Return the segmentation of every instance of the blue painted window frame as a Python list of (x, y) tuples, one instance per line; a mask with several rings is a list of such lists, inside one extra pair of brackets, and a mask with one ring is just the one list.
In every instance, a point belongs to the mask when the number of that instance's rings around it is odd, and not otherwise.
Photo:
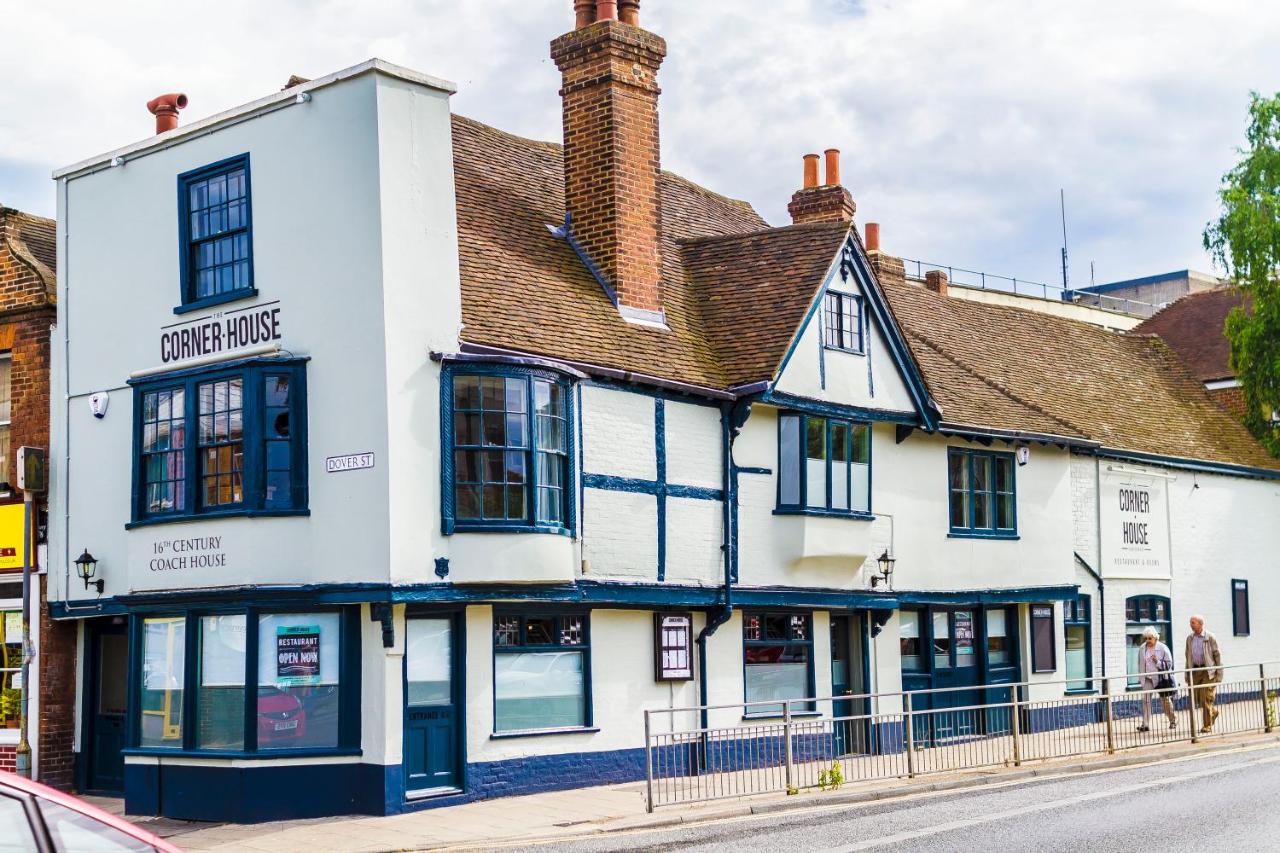
[[(784, 410), (778, 413), (776, 500), (775, 515), (804, 515), (827, 516), (869, 520), (874, 519), (872, 502), (874, 469), (873, 456), (873, 428), (870, 422), (847, 418), (817, 415), (800, 411)], [(808, 482), (807, 447), (808, 425), (810, 421), (824, 422), (824, 457), (827, 469), (825, 507), (814, 507), (807, 504)], [(847, 469), (846, 484), (848, 509), (833, 508), (832, 479), (832, 434), (834, 425), (848, 426), (849, 454), (844, 463)], [(798, 476), (798, 503), (783, 502), (784, 478), (787, 469), (784, 460), (783, 436), (784, 421), (789, 418), (797, 418), (799, 433), (796, 464)], [(865, 509), (853, 508), (853, 448), (854, 436), (859, 428), (865, 429), (867, 477), (867, 505)]]
[[(360, 607), (356, 605), (304, 606), (197, 606), (131, 614), (129, 630), (129, 665), (126, 726), (126, 755), (196, 755), (208, 757), (269, 758), (315, 755), (359, 755), (361, 724), (361, 636)], [(261, 615), (304, 613), (339, 613), (338, 741), (335, 747), (259, 748), (257, 742), (258, 636)], [(206, 616), (245, 615), (246, 621), (244, 683), (243, 748), (238, 750), (199, 748), (197, 739), (199, 712), (201, 618)], [(185, 627), (181, 746), (176, 747), (141, 746), (141, 713), (140, 700), (142, 689), (144, 619), (170, 616), (184, 620)]]
[[(1064, 652), (1068, 661), (1070, 657), (1070, 649), (1065, 646), (1066, 637), (1071, 628), (1084, 629), (1085, 671), (1089, 677), (1093, 672), (1092, 649), (1092, 627), (1091, 596), (1081, 593), (1074, 601), (1064, 601), (1063, 610)], [(1087, 679), (1073, 682), (1069, 679), (1065, 693), (1095, 693), (1092, 680)], [(1068, 677), (1065, 670), (1064, 677)]]
[[(591, 616), (589, 608), (569, 607), (494, 607), (491, 631), (491, 640), (493, 653), (491, 739), (512, 738), (598, 730), (594, 727), (591, 643)], [(523, 729), (498, 731), (497, 726), (497, 657), (503, 654), (552, 653), (566, 651), (582, 653), (583, 683), (583, 726)], [(566, 618), (581, 618), (582, 641), (578, 643), (566, 643), (560, 640), (552, 643), (529, 643), (527, 633), (528, 621), (538, 619), (554, 619), (557, 636), (563, 637), (562, 620)], [(498, 645), (499, 619), (519, 619), (518, 640), (515, 645)]]
[[(822, 308), (822, 326), (823, 344), (825, 348), (855, 354), (865, 354), (865, 336), (866, 326), (862, 296), (829, 289), (824, 293)], [(853, 311), (847, 310), (847, 303), (852, 303)], [(847, 327), (850, 320), (855, 327), (851, 329)], [(852, 339), (852, 343), (846, 343), (846, 339)]]
[[(250, 156), (247, 152), (180, 174), (177, 178), (180, 260), (180, 305), (174, 308), (174, 314), (181, 314), (256, 296), (253, 256), (252, 195)], [(219, 238), (235, 233), (244, 233), (248, 244), (248, 286), (223, 293), (202, 297), (198, 296), (196, 290), (194, 254), (199, 244), (210, 238), (193, 240), (191, 226), (190, 186), (196, 183), (238, 170), (244, 169), (245, 223), (243, 227), (218, 233)]]
[(1248, 580), (1244, 579), (1234, 578), (1231, 581), (1231, 603), (1233, 627), (1233, 636), (1249, 636), (1251, 631), (1251, 624)]
[[(571, 381), (554, 371), (518, 366), (484, 364), (451, 363), (443, 366), (441, 381), (441, 525), (444, 536), (459, 532), (494, 532), (547, 533), (571, 536), (575, 534), (578, 488), (576, 454), (576, 403)], [(455, 452), (458, 448), (455, 440), (454, 381), (457, 376), (524, 378), (526, 385), (525, 427), (527, 439), (525, 451), (528, 455), (526, 466), (527, 511), (525, 520), (465, 519), (457, 517)], [(564, 403), (565, 453), (562, 478), (563, 521), (559, 523), (538, 521), (541, 514), (541, 491), (545, 486), (537, 477), (536, 414), (534, 403), (535, 380), (543, 380), (560, 386)]]
[[(1018, 539), (1017, 478), (1017, 467), (1015, 455), (1010, 452), (948, 447), (946, 471), (947, 516), (949, 536), (967, 538)], [(952, 521), (953, 502), (956, 498), (957, 490), (953, 490), (950, 478), (952, 463), (954, 458), (964, 458), (966, 468), (966, 489), (962, 490), (967, 496), (967, 511), (968, 525), (956, 526)], [(980, 492), (974, 488), (974, 462), (981, 459), (991, 459), (991, 471), (989, 488)], [(980, 493), (991, 500), (991, 527), (982, 528), (976, 527), (976, 498)], [(998, 503), (1002, 495), (1008, 495), (1011, 505), (1012, 526), (1004, 528), (998, 527), (999, 510)], [(1011, 490), (997, 490), (998, 477), (997, 472), (998, 460), (1006, 462), (1009, 466)]]
[[(1128, 637), (1135, 635), (1130, 633), (1130, 628), (1139, 629), (1151, 626), (1161, 632), (1160, 641), (1165, 642), (1168, 647), (1176, 669), (1176, 654), (1172, 631), (1171, 602), (1168, 597), (1157, 595), (1138, 595), (1125, 598), (1126, 653), (1126, 671), (1128, 667)], [(1126, 687), (1131, 690), (1140, 689), (1140, 678), (1131, 672)], [(1160, 617), (1160, 605), (1163, 605), (1163, 618)]]
[[(784, 646), (788, 647), (797, 646), (805, 649), (807, 658), (806, 689), (804, 698), (813, 698), (816, 692), (815, 673), (814, 618), (811, 611), (761, 610), (744, 610), (742, 614), (743, 666), (743, 691), (744, 703), (753, 701), (748, 692), (747, 667), (747, 650), (752, 648)], [(783, 639), (764, 637), (769, 618), (782, 618), (787, 620), (787, 637)], [(778, 718), (784, 715), (782, 710), (753, 711), (749, 706), (744, 708), (744, 718)], [(792, 716), (814, 714), (818, 713), (813, 702), (802, 703), (793, 701), (791, 707)], [(804, 638), (795, 638), (794, 625), (791, 620), (797, 616), (804, 620)], [(752, 619), (758, 619), (761, 633), (757, 640), (750, 637)], [(781, 705), (781, 699), (776, 704)]]
[[(307, 416), (306, 359), (263, 359), (242, 360), (209, 368), (181, 370), (159, 376), (130, 380), (133, 391), (132, 519), (127, 527), (212, 517), (304, 515), (308, 513)], [(198, 434), (199, 422), (199, 385), (236, 377), (243, 379), (243, 499), (237, 504), (205, 508), (201, 507)], [(159, 513), (147, 512), (143, 447), (143, 403), (149, 393), (180, 389), (185, 391), (183, 473), (186, 506), (182, 510)], [(280, 375), (289, 377), (289, 446), (290, 497), (289, 506), (268, 506), (266, 498), (267, 468), (268, 418), (271, 411), (283, 407), (266, 405), (266, 377)]]

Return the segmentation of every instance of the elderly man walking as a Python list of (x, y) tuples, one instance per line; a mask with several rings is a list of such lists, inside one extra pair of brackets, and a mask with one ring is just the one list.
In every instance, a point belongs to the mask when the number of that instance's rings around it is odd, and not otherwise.
[(1222, 679), (1222, 662), (1218, 642), (1213, 634), (1205, 629), (1203, 616), (1197, 614), (1190, 617), (1191, 634), (1187, 637), (1185, 658), (1188, 667), (1192, 668), (1191, 677), (1196, 702), (1202, 710), (1203, 718), (1202, 734), (1210, 732), (1219, 713), (1214, 706), (1216, 686)]

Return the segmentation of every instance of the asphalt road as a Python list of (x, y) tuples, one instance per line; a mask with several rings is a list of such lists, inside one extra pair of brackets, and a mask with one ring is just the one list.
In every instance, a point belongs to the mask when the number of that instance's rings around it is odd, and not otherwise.
[(1205, 755), (1143, 766), (944, 793), (918, 795), (893, 801), (739, 818), (669, 830), (637, 832), (517, 848), (530, 851), (719, 850), (844, 853), (863, 850), (926, 851), (1037, 851), (1211, 851), (1280, 850), (1280, 746)]

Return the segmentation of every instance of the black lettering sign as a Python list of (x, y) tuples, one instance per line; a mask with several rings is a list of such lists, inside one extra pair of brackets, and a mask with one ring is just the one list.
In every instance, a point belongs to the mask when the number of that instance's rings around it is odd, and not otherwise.
[(230, 352), (240, 349), (273, 343), (282, 339), (278, 305), (260, 307), (215, 315), (197, 320), (192, 324), (162, 332), (160, 339), (160, 354), (162, 363), (166, 364)]

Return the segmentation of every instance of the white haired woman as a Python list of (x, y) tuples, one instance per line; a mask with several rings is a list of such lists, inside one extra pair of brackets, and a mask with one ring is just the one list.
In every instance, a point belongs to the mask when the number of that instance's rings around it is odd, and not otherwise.
[[(1147, 627), (1143, 632), (1143, 643), (1139, 650), (1139, 671), (1141, 675), (1141, 688), (1145, 691), (1154, 691), (1157, 687), (1161, 674), (1168, 672), (1172, 680), (1173, 661), (1170, 650), (1167, 645), (1160, 641), (1158, 632), (1153, 627)], [(1137, 730), (1141, 732), (1149, 731), (1154, 700), (1158, 698), (1171, 729), (1176, 728), (1176, 717), (1173, 707), (1171, 697), (1162, 693), (1151, 692), (1142, 694), (1141, 702), (1143, 721)]]

